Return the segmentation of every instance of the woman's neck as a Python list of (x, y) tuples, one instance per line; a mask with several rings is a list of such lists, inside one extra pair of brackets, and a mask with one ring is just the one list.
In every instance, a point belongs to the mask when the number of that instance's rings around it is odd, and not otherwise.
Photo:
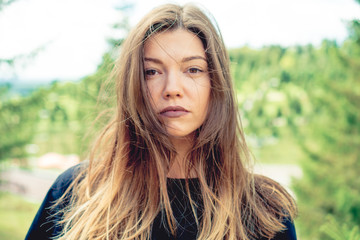
[[(185, 178), (186, 176), (186, 161), (190, 161), (187, 157), (187, 155), (193, 143), (192, 138), (187, 137), (185, 138), (175, 138), (171, 139), (172, 143), (174, 146), (176, 150), (177, 154), (174, 161), (173, 161), (171, 166), (167, 175), (168, 178)], [(197, 177), (194, 169), (192, 169), (188, 177), (193, 178)]]

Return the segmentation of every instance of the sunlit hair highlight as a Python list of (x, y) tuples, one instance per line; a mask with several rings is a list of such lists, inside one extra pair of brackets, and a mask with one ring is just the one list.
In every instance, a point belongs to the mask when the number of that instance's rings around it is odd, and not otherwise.
[[(286, 217), (291, 219), (296, 211), (295, 204), (292, 198), (281, 186), (269, 179), (262, 176), (255, 176), (251, 171), (251, 159), (239, 118), (229, 68), (229, 59), (219, 30), (215, 27), (216, 23), (197, 7), (190, 5), (181, 6), (169, 4), (155, 9), (143, 18), (134, 28), (121, 46), (121, 52), (114, 71), (116, 78), (117, 108), (112, 119), (95, 142), (90, 157), (90, 163), (78, 176), (72, 185), (70, 205), (64, 209), (63, 232), (57, 239), (150, 239), (152, 224), (159, 212), (165, 215), (172, 234), (176, 234), (176, 222), (173, 216), (167, 190), (167, 173), (176, 154), (165, 128), (156, 115), (147, 97), (148, 93), (144, 77), (143, 60), (144, 43), (154, 35), (160, 32), (184, 29), (194, 33), (203, 43), (207, 59), (211, 83), (210, 103), (207, 118), (201, 127), (196, 131), (193, 146), (188, 153), (187, 170), (188, 176), (191, 169), (195, 171), (200, 183), (204, 209), (201, 219), (198, 223), (198, 239), (238, 239), (247, 240), (262, 236), (270, 238), (284, 227), (282, 222)], [(193, 208), (198, 207), (193, 201)]]

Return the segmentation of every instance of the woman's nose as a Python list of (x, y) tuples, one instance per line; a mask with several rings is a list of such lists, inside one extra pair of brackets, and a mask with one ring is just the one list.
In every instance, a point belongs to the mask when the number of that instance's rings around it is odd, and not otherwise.
[(166, 77), (165, 83), (164, 92), (163, 91), (164, 98), (168, 98), (181, 97), (183, 96), (183, 88), (181, 78), (181, 73), (175, 72), (169, 72)]

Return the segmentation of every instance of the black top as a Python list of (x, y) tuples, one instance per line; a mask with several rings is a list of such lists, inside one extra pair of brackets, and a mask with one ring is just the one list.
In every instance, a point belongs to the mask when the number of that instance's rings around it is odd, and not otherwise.
[[(151, 239), (154, 240), (165, 240), (170, 239), (187, 240), (196, 239), (197, 231), (197, 227), (189, 199), (186, 193), (185, 183), (185, 179), (168, 179), (168, 192), (174, 216), (178, 224), (177, 227), (177, 237), (175, 238), (170, 234), (166, 225), (165, 214), (159, 214), (155, 219), (152, 230)], [(50, 207), (56, 200), (60, 198), (71, 183), (78, 171), (79, 165), (67, 170), (59, 176), (49, 190), (32, 223), (25, 239), (26, 240), (46, 240), (58, 235), (61, 231), (61, 226), (56, 224), (61, 217), (60, 215), (53, 216), (60, 209), (56, 208), (51, 211)], [(189, 186), (192, 199), (199, 205), (195, 208), (196, 214), (200, 221), (201, 217), (202, 201), (199, 192), (199, 184), (198, 179), (189, 179)], [(284, 223), (286, 227), (284, 231), (277, 233), (275, 237), (271, 240), (297, 240), (293, 223), (289, 220), (285, 220)], [(265, 238), (261, 238), (260, 240), (265, 240)]]

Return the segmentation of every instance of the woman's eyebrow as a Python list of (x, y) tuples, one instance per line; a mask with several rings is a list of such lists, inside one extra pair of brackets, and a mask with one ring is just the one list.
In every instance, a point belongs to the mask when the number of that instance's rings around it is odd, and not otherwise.
[(192, 61), (190, 60), (200, 59), (205, 61), (206, 62), (207, 62), (206, 58), (202, 56), (198, 55), (194, 55), (196, 56), (191, 56), (183, 58), (182, 61), (183, 62)]
[[(198, 55), (194, 55), (196, 56), (191, 56), (183, 58), (181, 62), (187, 62), (189, 61), (198, 59), (203, 60), (206, 62), (207, 62), (206, 58), (202, 56)], [(159, 59), (155, 58), (145, 57), (144, 60), (145, 61), (153, 62), (159, 64), (163, 64), (163, 62)]]
[(160, 60), (155, 58), (150, 58), (146, 57), (145, 56), (144, 61), (148, 61), (160, 64), (164, 63)]

